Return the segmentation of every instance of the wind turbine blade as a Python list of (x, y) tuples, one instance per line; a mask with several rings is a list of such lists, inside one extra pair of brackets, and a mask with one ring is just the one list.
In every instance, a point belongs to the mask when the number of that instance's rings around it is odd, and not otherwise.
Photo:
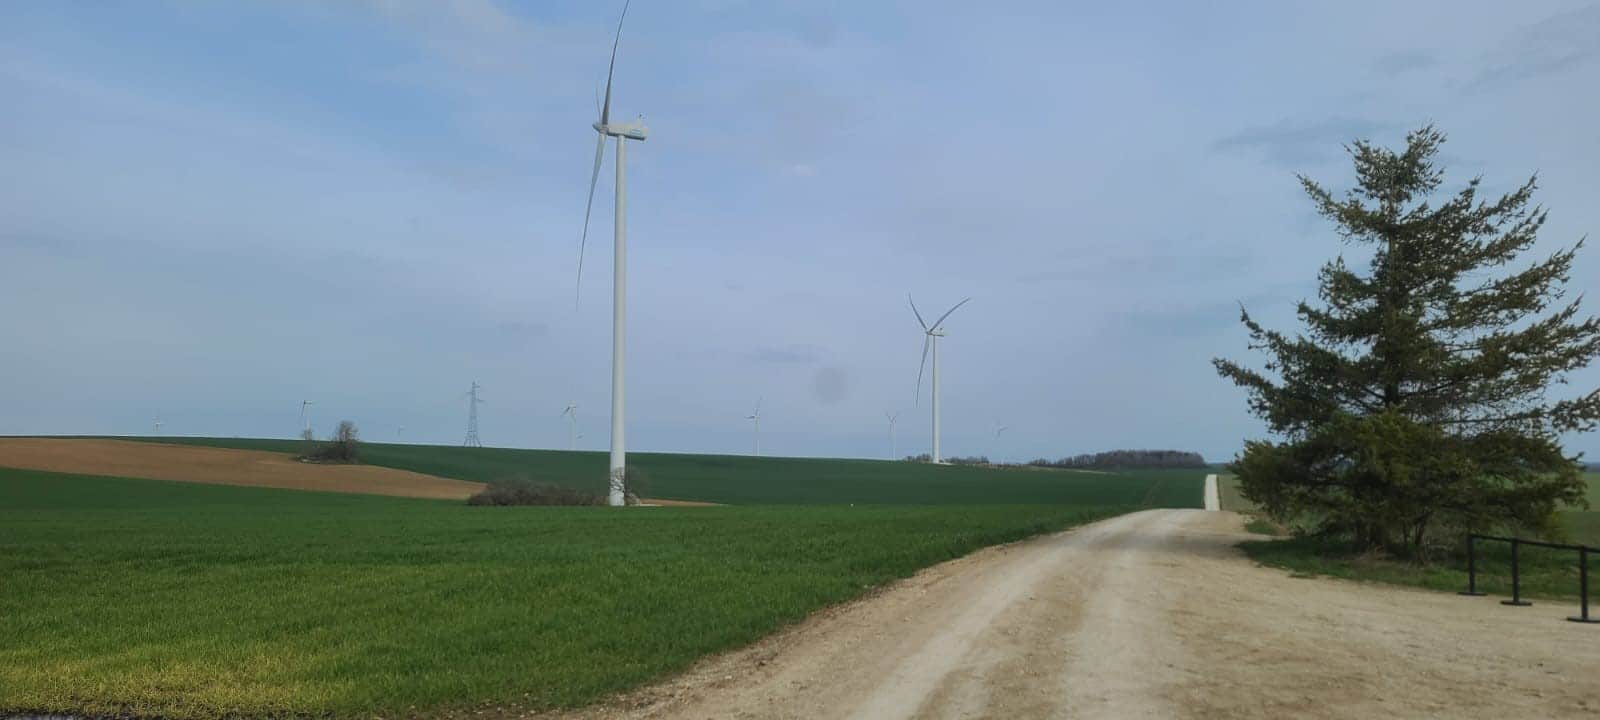
[(926, 331), (929, 330), (929, 326), (925, 322), (915, 305), (911, 296), (908, 292), (908, 302), (922, 328)]
[(581, 279), (585, 253), (587, 233), (592, 213), (592, 207), (595, 190), (603, 161), (606, 138), (604, 133), (598, 134), (595, 158), (588, 195), (583, 229), (580, 241), (580, 249), (575, 287), (575, 306), (581, 301)]
[(612, 91), (612, 82), (617, 51), (620, 40), (620, 36), (628, 8), (632, 0), (626, 0), (619, 20), (615, 37), (609, 65), (603, 103), (601, 111), (600, 123), (603, 127), (609, 123), (609, 109)]
[(972, 298), (968, 297), (955, 305), (935, 322), (933, 326), (936, 329), (940, 327), (943, 321), (953, 313), (957, 309), (971, 300)]
[(764, 398), (758, 397), (758, 402), (755, 408), (755, 413), (754, 411), (755, 416), (759, 416), (760, 407)]
[(920, 406), (920, 387), (926, 365), (931, 336), (925, 335), (921, 364), (919, 366), (916, 395), (915, 397), (917, 406)]

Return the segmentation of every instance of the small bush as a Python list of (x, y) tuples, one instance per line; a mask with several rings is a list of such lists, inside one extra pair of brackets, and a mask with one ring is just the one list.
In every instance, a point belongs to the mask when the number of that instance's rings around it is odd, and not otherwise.
[(955, 465), (987, 466), (991, 464), (987, 456), (979, 456), (963, 457), (957, 456), (944, 458), (944, 462), (948, 464)]
[(325, 463), (346, 463), (351, 464), (359, 462), (359, 434), (354, 422), (346, 420), (340, 422), (334, 435), (327, 444), (321, 446), (302, 458), (307, 461)]
[(466, 504), (476, 506), (591, 506), (604, 504), (604, 498), (582, 490), (551, 484), (534, 482), (526, 479), (510, 479), (493, 482), (486, 488), (468, 499)]
[[(974, 456), (970, 457), (950, 456), (942, 459), (943, 464), (956, 465), (989, 465), (991, 461), (985, 456)], [(903, 462), (916, 463), (932, 463), (931, 453), (924, 453), (916, 455), (909, 455), (903, 458)]]

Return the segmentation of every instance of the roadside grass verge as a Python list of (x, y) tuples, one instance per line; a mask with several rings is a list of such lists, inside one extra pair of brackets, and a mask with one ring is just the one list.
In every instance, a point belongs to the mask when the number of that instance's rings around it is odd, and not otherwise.
[(1253, 503), (1243, 497), (1239, 489), (1237, 477), (1231, 474), (1223, 473), (1218, 476), (1218, 492), (1220, 509), (1239, 513), (1246, 516), (1245, 530), (1255, 534), (1269, 536), (1286, 536), (1284, 528), (1258, 514)]
[[(1362, 553), (1350, 544), (1309, 537), (1285, 539), (1243, 542), (1239, 545), (1252, 559), (1264, 565), (1281, 568), (1299, 575), (1316, 575), (1417, 587), (1448, 592), (1466, 590), (1468, 581), (1466, 555), (1437, 558), (1425, 565)], [(1524, 547), (1520, 551), (1521, 594), (1526, 597), (1573, 601), (1579, 596), (1577, 552)], [(1503, 543), (1479, 543), (1477, 549), (1477, 589), (1490, 595), (1511, 596), (1510, 547)], [(1590, 558), (1591, 574), (1600, 574), (1600, 558)], [(1596, 590), (1591, 580), (1591, 594)]]
[(1284, 536), (1283, 529), (1275, 523), (1260, 517), (1254, 516), (1250, 516), (1245, 525), (1246, 531), (1257, 535), (1274, 536)]
[[(1296, 537), (1282, 540), (1242, 542), (1240, 546), (1256, 562), (1306, 575), (1319, 575), (1403, 585), (1453, 592), (1465, 590), (1468, 580), (1466, 553), (1436, 558), (1426, 565), (1364, 554), (1349, 544), (1310, 537)], [(1523, 546), (1519, 562), (1523, 596), (1571, 601), (1579, 596), (1579, 572), (1576, 552)], [(1510, 549), (1507, 543), (1481, 542), (1477, 544), (1477, 590), (1505, 597), (1511, 595)], [(1563, 542), (1600, 548), (1600, 509), (1584, 511), (1563, 511), (1560, 520), (1566, 536)], [(1600, 508), (1600, 474), (1588, 474), (1591, 503)], [(1272, 531), (1271, 524), (1258, 519), (1251, 521), (1252, 532)], [(1600, 557), (1590, 556), (1590, 575), (1600, 578)], [(1600, 596), (1600, 584), (1591, 577), (1591, 597)]]
[(749, 643), (824, 606), (852, 598), (923, 567), (991, 545), (1089, 522), (1135, 508), (1108, 504), (1047, 505), (676, 508), (469, 507), (462, 503), (0, 470), (0, 712), (159, 716), (176, 719), (251, 716), (365, 717), (469, 712), (488, 706), (502, 712), (579, 706), (687, 667), (699, 657)]
[[(875, 460), (646, 453), (629, 453), (629, 468), (642, 471), (650, 482), (649, 497), (739, 505), (850, 504), (919, 505), (928, 504), (1110, 504), (1201, 509), (1205, 469), (1102, 472), (945, 466)], [(515, 477), (603, 494), (608, 462), (607, 453), (375, 443), (362, 443), (362, 463), (456, 479), (488, 483)], [(119, 439), (293, 453), (305, 451), (304, 441), (225, 438), (127, 438)]]
[(1230, 473), (1219, 473), (1218, 478), (1218, 492), (1220, 508), (1225, 511), (1245, 513), (1254, 512), (1255, 506), (1242, 496), (1237, 477)]

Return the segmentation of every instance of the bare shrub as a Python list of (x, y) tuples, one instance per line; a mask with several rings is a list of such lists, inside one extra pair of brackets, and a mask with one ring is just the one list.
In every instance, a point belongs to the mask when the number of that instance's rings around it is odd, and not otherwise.
[(353, 421), (345, 420), (340, 422), (334, 434), (327, 443), (319, 447), (301, 459), (313, 462), (353, 464), (359, 462), (359, 433)]
[(648, 495), (651, 485), (649, 475), (640, 468), (631, 465), (626, 467), (624, 479), (624, 500), (626, 505), (637, 505), (641, 503), (640, 499)]
[(513, 478), (496, 481), (467, 500), (467, 505), (480, 506), (591, 506), (604, 504), (604, 499), (591, 492), (553, 484), (536, 482), (525, 478)]
[(991, 464), (987, 456), (978, 456), (965, 457), (957, 456), (943, 458), (946, 464), (956, 465), (986, 466)]

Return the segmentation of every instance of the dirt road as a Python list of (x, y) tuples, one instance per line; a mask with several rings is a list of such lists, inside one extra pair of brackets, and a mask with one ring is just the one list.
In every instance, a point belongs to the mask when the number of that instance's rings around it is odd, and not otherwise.
[(1232, 545), (1244, 537), (1239, 516), (1223, 512), (1156, 510), (1123, 516), (1066, 533), (981, 552), (931, 569), (863, 601), (835, 608), (752, 647), (704, 662), (682, 677), (578, 714), (586, 718), (1464, 718), (1592, 718), (1600, 716), (1600, 627), (1563, 622), (1573, 609), (1557, 603), (1510, 609), (1489, 600), (1322, 579), (1300, 579), (1250, 563)]

